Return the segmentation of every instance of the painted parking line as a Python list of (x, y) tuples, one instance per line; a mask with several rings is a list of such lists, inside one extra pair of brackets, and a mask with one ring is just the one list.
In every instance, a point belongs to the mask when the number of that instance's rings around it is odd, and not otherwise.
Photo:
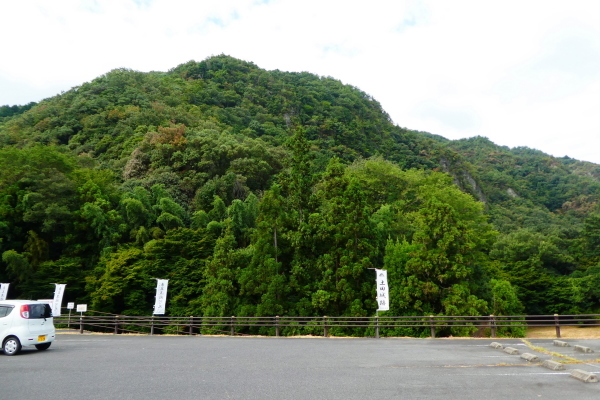
[(482, 358), (505, 358), (510, 357), (509, 355), (505, 354), (503, 355), (498, 355), (480, 356), (475, 356), (473, 357)]
[(570, 375), (570, 372), (534, 372), (530, 373), (493, 373), (471, 374), (466, 374), (464, 375), (479, 376), (516, 376), (537, 375)]

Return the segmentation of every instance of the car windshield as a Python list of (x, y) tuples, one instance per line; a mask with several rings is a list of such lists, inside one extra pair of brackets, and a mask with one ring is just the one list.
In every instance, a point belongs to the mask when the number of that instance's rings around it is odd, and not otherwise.
[(29, 319), (49, 318), (52, 317), (52, 313), (51, 308), (48, 304), (29, 304)]

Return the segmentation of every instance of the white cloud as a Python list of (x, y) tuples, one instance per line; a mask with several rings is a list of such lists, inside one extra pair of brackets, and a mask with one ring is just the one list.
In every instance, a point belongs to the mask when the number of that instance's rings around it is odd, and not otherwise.
[(452, 138), (482, 135), (501, 145), (534, 147), (558, 156), (563, 155), (600, 162), (600, 157), (591, 150), (600, 146), (600, 122), (593, 107), (600, 102), (600, 34), (598, 20), (600, 5), (593, 1), (515, 1), (437, 0), (324, 1), (190, 0), (68, 0), (49, 3), (43, 0), (31, 0), (24, 2), (1, 2), (0, 7), (0, 35), (6, 38), (3, 49), (4, 58), (0, 65), (0, 104), (19, 104), (39, 100), (90, 80), (115, 68), (125, 67), (143, 71), (167, 70), (192, 59), (201, 60), (209, 56), (224, 53), (253, 62), (262, 68), (310, 72), (339, 79), (372, 95), (399, 125)]

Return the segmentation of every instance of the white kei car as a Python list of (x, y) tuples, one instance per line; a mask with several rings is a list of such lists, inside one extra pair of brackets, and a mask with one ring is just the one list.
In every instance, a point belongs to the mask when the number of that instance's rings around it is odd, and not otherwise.
[(51, 344), (55, 339), (55, 328), (53, 323), (52, 312), (50, 305), (43, 302), (28, 300), (4, 300), (0, 302), (0, 341), (4, 355), (14, 355), (18, 353), (23, 346), (34, 346), (39, 350), (45, 350), (49, 348)]

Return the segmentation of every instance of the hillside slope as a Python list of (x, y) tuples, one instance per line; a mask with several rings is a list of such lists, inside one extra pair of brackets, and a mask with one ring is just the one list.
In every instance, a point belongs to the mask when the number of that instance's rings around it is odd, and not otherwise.
[(388, 268), (395, 303), (391, 311), (399, 314), (518, 313), (573, 312), (597, 310), (600, 298), (595, 289), (600, 258), (599, 166), (565, 158), (558, 159), (532, 149), (500, 147), (481, 137), (458, 141), (394, 126), (378, 102), (357, 88), (311, 74), (261, 70), (254, 64), (221, 55), (199, 62), (191, 61), (166, 72), (143, 73), (124, 69), (115, 70), (71, 90), (0, 119), (0, 168), (8, 172), (0, 178), (0, 280), (10, 282), (13, 295), (44, 297), (43, 285), (60, 280), (69, 284), (68, 296), (107, 311), (145, 313), (152, 306), (152, 277), (169, 276), (172, 281), (171, 312), (186, 315), (364, 315), (374, 311), (369, 267)]

